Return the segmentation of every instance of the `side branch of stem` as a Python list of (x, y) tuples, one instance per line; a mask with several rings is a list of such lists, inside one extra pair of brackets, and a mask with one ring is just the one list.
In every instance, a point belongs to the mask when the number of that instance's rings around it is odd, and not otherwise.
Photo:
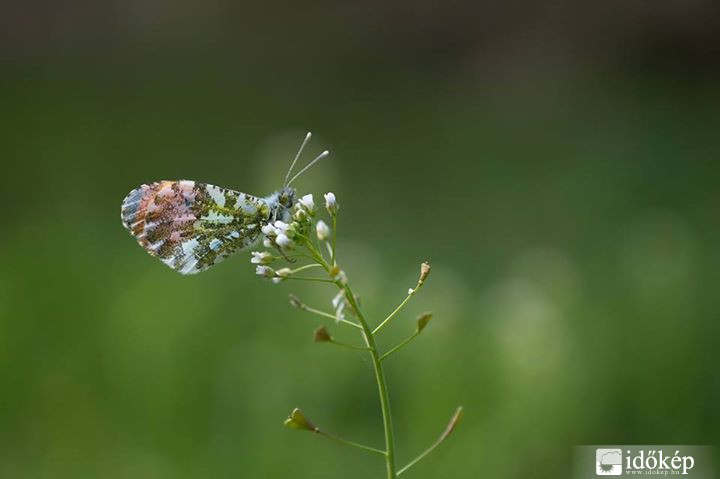
[(400, 350), (419, 335), (419, 332), (416, 332), (385, 353), (380, 356), (380, 361), (385, 359), (392, 354)]

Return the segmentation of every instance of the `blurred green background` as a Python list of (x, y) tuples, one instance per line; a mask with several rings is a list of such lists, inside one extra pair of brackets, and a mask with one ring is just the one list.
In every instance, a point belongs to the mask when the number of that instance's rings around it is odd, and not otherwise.
[(316, 133), (305, 159), (327, 147), (334, 154), (296, 183), (301, 193), (335, 192), (340, 202), (339, 255), (372, 321), (379, 321), (415, 282), (421, 260), (430, 259), (434, 269), (425, 289), (379, 340), (386, 349), (413, 330), (415, 314), (431, 309), (436, 317), (421, 337), (387, 363), (401, 465), (434, 440), (458, 403), (466, 407), (466, 417), (454, 436), (406, 477), (570, 478), (574, 444), (714, 444), (720, 440), (718, 318), (720, 167), (720, 14), (711, 0), (655, 2), (282, 2), (46, 1), (4, 3), (0, 17), (0, 148), (3, 214), (0, 218), (0, 478), (30, 478), (383, 477), (382, 460), (304, 433), (283, 429), (281, 420), (297, 405), (319, 425), (348, 438), (381, 446), (381, 423), (371, 365), (363, 355), (311, 342), (318, 320), (289, 307), (286, 294), (295, 292), (311, 305), (328, 307), (332, 291), (320, 285), (270, 284), (255, 277), (246, 252), (194, 278), (179, 276), (143, 252), (120, 226), (120, 201), (132, 187), (159, 179), (194, 179), (264, 196), (277, 187), (305, 131)]

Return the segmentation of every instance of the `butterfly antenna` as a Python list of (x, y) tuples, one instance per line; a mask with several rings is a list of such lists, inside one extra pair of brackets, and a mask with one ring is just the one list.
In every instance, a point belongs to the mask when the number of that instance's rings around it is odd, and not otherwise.
[(327, 151), (324, 151), (319, 155), (300, 171), (287, 182), (286, 186), (288, 186), (296, 179), (316, 163), (321, 160), (328, 156), (329, 156), (330, 152), (326, 150)]
[(308, 132), (305, 137), (291, 164), (290, 168), (289, 168), (285, 177), (284, 184), (286, 186), (290, 185), (288, 179), (302, 152), (304, 148), (312, 136), (311, 132)]

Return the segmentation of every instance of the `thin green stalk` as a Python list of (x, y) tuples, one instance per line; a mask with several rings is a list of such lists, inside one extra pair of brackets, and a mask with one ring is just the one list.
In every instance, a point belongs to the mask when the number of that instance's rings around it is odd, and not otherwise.
[(380, 360), (383, 360), (406, 345), (411, 341), (416, 338), (419, 334), (419, 332), (416, 332), (410, 336), (388, 351), (382, 355), (381, 354)]
[[(396, 479), (395, 462), (395, 449), (392, 416), (388, 390), (381, 360), (372, 332), (361, 310), (349, 285), (340, 283), (338, 280), (335, 284), (342, 290), (344, 290), (345, 296), (358, 319), (363, 330), (363, 336), (372, 359), (378, 390), (382, 414), (386, 448), (385, 452), (387, 479)], [(329, 274), (332, 268), (317, 251), (309, 241), (305, 241), (305, 245), (315, 257), (318, 262), (323, 265)]]
[(293, 280), (310, 281), (326, 283), (330, 283), (334, 284), (336, 282), (335, 281), (328, 279), (321, 278), (305, 277), (292, 276), (288, 276), (283, 278), (283, 280)]
[(376, 454), (385, 455), (385, 451), (351, 441), (342, 438), (318, 429), (317, 428), (315, 432), (324, 436), (332, 439), (341, 443), (348, 445), (368, 451)]
[(391, 409), (388, 390), (382, 365), (375, 341), (370, 328), (361, 311), (349, 286), (346, 284), (340, 286), (344, 289), (346, 298), (356, 314), (363, 328), (363, 335), (369, 349), (373, 364), (377, 383), (381, 406), (382, 413), (386, 446), (386, 463), (387, 479), (396, 479), (394, 448), (394, 438)]
[(399, 476), (416, 464), (437, 448), (440, 444), (444, 442), (457, 426), (463, 414), (463, 407), (459, 406), (454, 413), (445, 429), (438, 439), (427, 449), (422, 453), (399, 470), (396, 474)]
[(329, 313), (324, 312), (320, 310), (303, 305), (304, 306), (302, 309), (308, 312), (324, 317), (329, 319), (336, 320), (335, 316)]
[(421, 454), (399, 470), (397, 474), (400, 475), (407, 471), (409, 469), (423, 459), (435, 449), (439, 446), (442, 441), (437, 441)]
[(337, 234), (336, 236), (337, 222), (337, 215), (333, 213), (332, 218), (332, 247), (331, 262), (331, 266), (336, 266), (335, 258), (336, 260), (336, 240)]
[(339, 319), (335, 316), (329, 313), (304, 305), (302, 309), (309, 312), (332, 320), (338, 322), (343, 323), (362, 330), (362, 326), (352, 321), (344, 319)]
[(394, 311), (379, 324), (371, 333), (374, 335), (379, 332), (390, 320), (396, 316), (409, 301), (422, 287), (430, 272), (430, 267), (429, 263), (425, 262), (421, 266), (421, 273), (415, 288), (410, 289), (407, 296)]
[(408, 295), (392, 313), (381, 322), (372, 332), (373, 335), (380, 331), (386, 324), (398, 314), (409, 301), (415, 293), (417, 288), (413, 290), (413, 292)]
[(309, 256), (301, 252), (296, 253), (298, 254), (289, 254), (282, 256), (272, 256), (273, 261), (274, 260), (281, 260), (285, 259), (286, 261), (289, 257), (290, 259), (302, 257), (313, 259)]
[(369, 347), (356, 346), (342, 342), (337, 341), (333, 339), (329, 341), (331, 342), (330, 343), (343, 347), (354, 350), (363, 351), (370, 351)]
[(316, 267), (322, 267), (322, 265), (317, 263), (312, 263), (314, 264), (310, 264), (302, 266), (292, 270), (292, 274)]
[[(309, 259), (314, 260), (314, 257), (311, 256), (302, 252), (299, 252), (295, 255), (291, 255), (287, 257), (290, 258), (296, 258), (303, 257)], [(276, 258), (279, 259), (283, 259), (281, 258)]]
[(324, 258), (322, 254), (316, 246), (314, 240), (310, 237), (307, 236), (301, 233), (296, 233), (296, 238), (303, 240), (303, 243), (313, 255), (315, 260), (322, 264), (326, 265), (327, 263)]
[(339, 321), (336, 317), (336, 321), (352, 326), (358, 329), (362, 330), (362, 326), (352, 321), (340, 318)]

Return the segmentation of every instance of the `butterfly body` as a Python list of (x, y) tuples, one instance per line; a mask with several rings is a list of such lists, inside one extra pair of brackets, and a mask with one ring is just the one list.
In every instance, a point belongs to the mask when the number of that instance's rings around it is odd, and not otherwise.
[(186, 180), (174, 181), (162, 181), (144, 185), (130, 192), (122, 202), (121, 215), (124, 225), (146, 251), (182, 274), (192, 274), (200, 272), (218, 263), (232, 254), (257, 242), (261, 235), (261, 229), (265, 224), (279, 220), (287, 221), (291, 215), (290, 209), (295, 201), (295, 189), (288, 187), (263, 198), (212, 185)]

